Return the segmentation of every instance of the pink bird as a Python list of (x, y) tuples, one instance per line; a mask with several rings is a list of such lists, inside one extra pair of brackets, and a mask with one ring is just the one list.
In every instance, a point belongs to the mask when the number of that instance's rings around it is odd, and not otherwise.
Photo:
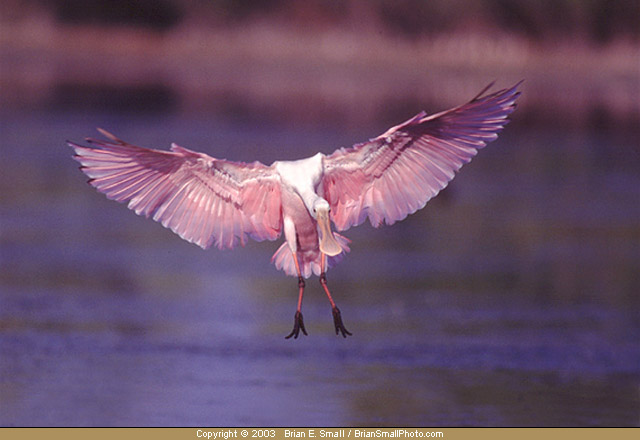
[(368, 218), (373, 227), (398, 222), (420, 209), (452, 180), (456, 172), (489, 142), (494, 141), (515, 108), (519, 84), (484, 96), (490, 86), (466, 104), (429, 116), (424, 111), (368, 141), (349, 148), (341, 148), (329, 155), (319, 153), (309, 158), (293, 161), (275, 161), (270, 167), (259, 162), (245, 163), (219, 159), (172, 144), (170, 152), (133, 146), (100, 129), (107, 141), (86, 139), (93, 146), (84, 146), (69, 142), (84, 173), (90, 178), (89, 183), (109, 198), (127, 204), (136, 214), (151, 217), (186, 240), (206, 249), (214, 244), (221, 249), (244, 245), (249, 238), (259, 241), (277, 239), (284, 231), (285, 241), (271, 258), (276, 268), (298, 278), (298, 300), (293, 329), (286, 338), (298, 338), (300, 331), (307, 335), (301, 310), (305, 281), (313, 273), (317, 275), (331, 305), (336, 335), (350, 336), (327, 286), (326, 271), (340, 260), (349, 249), (349, 240), (331, 229), (331, 221), (339, 232), (361, 224)]

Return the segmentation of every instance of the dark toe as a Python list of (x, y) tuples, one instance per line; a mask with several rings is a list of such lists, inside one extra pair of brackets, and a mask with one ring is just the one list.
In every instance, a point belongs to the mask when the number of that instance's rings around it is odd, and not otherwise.
[(290, 334), (285, 337), (285, 339), (289, 339), (294, 336), (294, 339), (297, 339), (301, 330), (304, 334), (304, 335), (308, 335), (304, 325), (302, 313), (298, 311), (297, 311), (294, 318), (294, 327)]
[(335, 306), (332, 310), (333, 314), (335, 330), (337, 335), (341, 334), (345, 339), (348, 335), (352, 336), (352, 333), (347, 330), (344, 325), (342, 321), (341, 314), (338, 308)]

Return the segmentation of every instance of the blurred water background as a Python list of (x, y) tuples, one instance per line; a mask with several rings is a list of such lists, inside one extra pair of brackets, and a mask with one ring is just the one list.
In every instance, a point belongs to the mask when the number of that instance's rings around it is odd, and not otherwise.
[[(0, 426), (228, 426), (232, 425), (503, 426), (638, 426), (640, 422), (640, 32), (640, 6), (638, 1), (343, 1), (73, 1), (6, 0), (0, 8)], [(275, 270), (269, 261), (280, 242), (253, 243), (233, 251), (204, 251), (97, 193), (86, 182), (64, 141), (95, 136), (98, 125), (138, 145), (167, 149), (171, 142), (221, 158), (269, 163), (277, 159), (296, 159), (366, 140), (420, 111), (435, 112), (466, 101), (494, 79), (502, 89), (524, 78), (523, 93), (512, 123), (428, 207), (391, 227), (360, 226), (344, 234), (353, 240), (351, 254), (327, 276), (351, 337), (344, 340), (333, 335), (330, 309), (318, 283), (309, 280), (303, 308), (309, 336), (287, 341), (296, 305), (297, 281)]]

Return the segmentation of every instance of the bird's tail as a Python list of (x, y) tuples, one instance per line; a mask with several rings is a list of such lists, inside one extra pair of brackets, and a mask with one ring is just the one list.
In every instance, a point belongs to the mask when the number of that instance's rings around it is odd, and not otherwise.
[[(298, 277), (292, 252), (286, 241), (280, 247), (274, 254), (271, 260), (278, 269), (284, 271), (287, 275)], [(299, 254), (298, 259), (302, 276), (309, 279), (312, 273), (319, 276), (321, 272), (321, 254), (318, 249), (313, 251), (309, 251)], [(336, 239), (343, 251), (339, 254), (335, 256), (327, 256), (327, 269), (332, 267), (341, 261), (346, 252), (350, 252), (349, 244), (351, 241), (347, 238), (339, 234), (333, 233)]]

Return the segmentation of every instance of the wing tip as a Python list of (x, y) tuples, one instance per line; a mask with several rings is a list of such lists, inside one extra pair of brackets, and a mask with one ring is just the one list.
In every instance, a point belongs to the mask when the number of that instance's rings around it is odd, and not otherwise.
[(102, 135), (106, 138), (114, 142), (118, 143), (122, 143), (122, 141), (114, 135), (106, 130), (102, 128), (96, 126), (96, 130)]
[(485, 93), (495, 85), (496, 81), (497, 80), (493, 80), (478, 93), (475, 97), (471, 99), (471, 102), (481, 99)]
[(496, 80), (491, 81), (488, 85), (483, 88), (481, 92), (476, 95), (470, 102), (473, 102), (482, 99), (499, 96), (507, 96), (512, 95), (514, 100), (522, 93), (517, 89), (524, 83), (525, 79), (523, 78), (518, 81), (511, 87), (502, 89), (489, 95), (484, 94), (496, 84)]

